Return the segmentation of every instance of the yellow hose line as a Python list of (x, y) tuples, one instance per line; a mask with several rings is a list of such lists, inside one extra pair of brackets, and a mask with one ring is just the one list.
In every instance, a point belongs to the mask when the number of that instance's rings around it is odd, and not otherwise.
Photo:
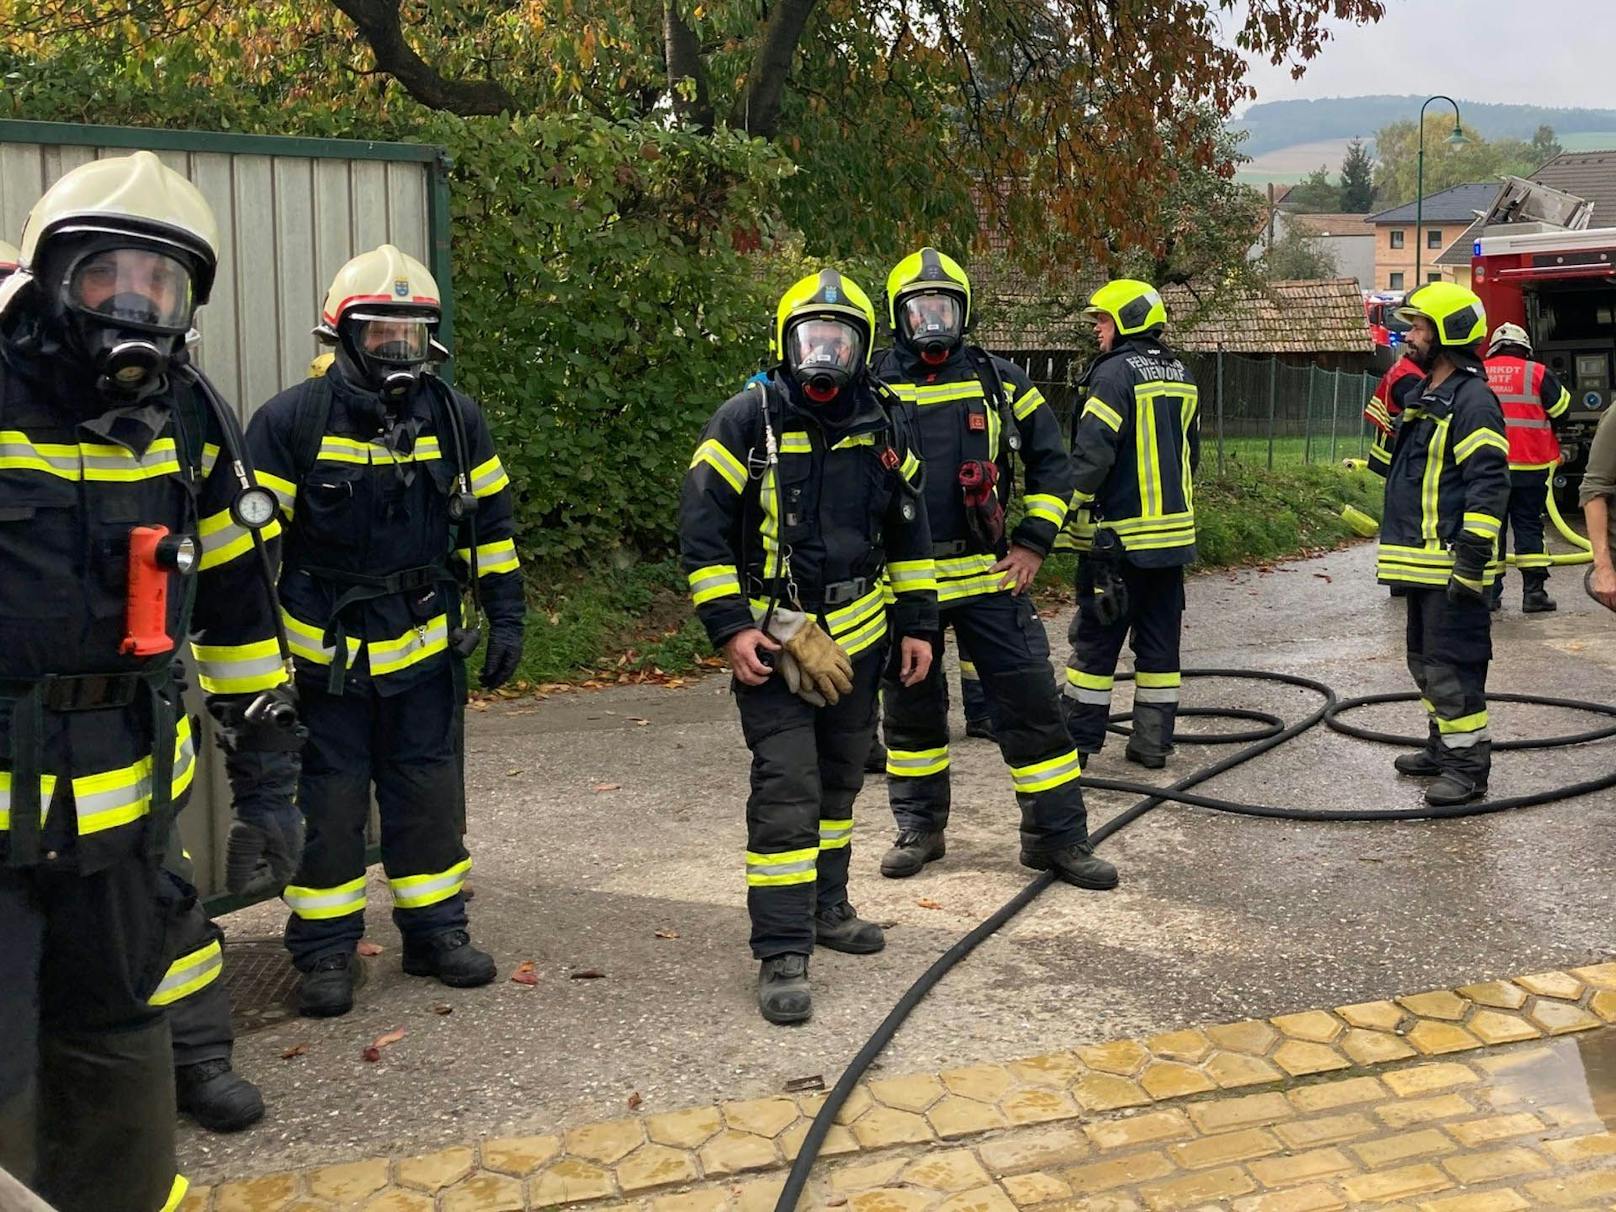
[[(1590, 541), (1575, 531), (1564, 518), (1558, 509), (1552, 484), (1555, 468), (1551, 467), (1547, 474), (1550, 486), (1547, 498), (1547, 512), (1560, 536), (1577, 550), (1569, 553), (1554, 554), (1549, 557), (1549, 564), (1556, 566), (1581, 565), (1592, 563), (1592, 550)], [(1518, 564), (1517, 556), (1509, 555), (1506, 562), (1512, 566)]]

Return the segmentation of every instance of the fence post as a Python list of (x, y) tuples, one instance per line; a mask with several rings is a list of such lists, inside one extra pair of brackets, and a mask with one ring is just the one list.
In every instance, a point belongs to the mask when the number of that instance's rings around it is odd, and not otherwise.
[(1318, 367), (1314, 364), (1310, 364), (1308, 368), (1308, 384), (1306, 413), (1304, 423), (1304, 466), (1311, 464), (1311, 442), (1313, 425), (1314, 399), (1316, 392), (1316, 383)]
[(1218, 471), (1220, 478), (1225, 475), (1224, 452), (1224, 359), (1222, 342), (1218, 342), (1216, 354), (1216, 381), (1215, 392), (1216, 426), (1215, 440), (1217, 449)]
[(1341, 376), (1343, 372), (1338, 370), (1332, 373), (1333, 383), (1333, 392), (1331, 416), (1331, 432), (1330, 461), (1333, 465), (1336, 461), (1336, 445), (1338, 433), (1338, 414)]
[(1270, 363), (1270, 374), (1267, 443), (1267, 468), (1271, 471), (1274, 465), (1275, 424), (1277, 393), (1277, 357), (1271, 356)]

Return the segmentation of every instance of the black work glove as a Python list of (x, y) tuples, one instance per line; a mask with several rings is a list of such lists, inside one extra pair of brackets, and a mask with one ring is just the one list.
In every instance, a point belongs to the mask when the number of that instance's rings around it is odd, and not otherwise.
[(1122, 554), (1120, 543), (1113, 531), (1102, 529), (1095, 533), (1090, 553), (1085, 557), (1089, 563), (1091, 575), (1091, 595), (1095, 617), (1100, 624), (1107, 627), (1115, 626), (1127, 616), (1130, 604), (1126, 582), (1122, 576), (1121, 565)]
[(520, 622), (510, 623), (495, 622), (491, 624), (481, 676), (481, 686), (492, 691), (507, 682), (515, 672), (520, 661), (523, 649), (523, 626)]
[(279, 893), (295, 875), (302, 855), (305, 833), (304, 819), (296, 804), (288, 802), (274, 810), (257, 812), (251, 819), (239, 818), (232, 822), (227, 841), (226, 862), (226, 888), (232, 895), (271, 896)]
[(248, 753), (295, 753), (301, 750), (308, 736), (308, 729), (299, 721), (296, 693), (291, 682), (255, 695), (218, 696), (209, 700), (208, 707), (219, 726), (218, 734), (219, 744), (227, 754)]
[(1493, 545), (1491, 541), (1480, 536), (1462, 533), (1451, 545), (1454, 557), (1454, 567), (1447, 584), (1446, 595), (1449, 601), (1457, 605), (1480, 605), (1486, 603), (1484, 580), (1485, 570), (1493, 555)]

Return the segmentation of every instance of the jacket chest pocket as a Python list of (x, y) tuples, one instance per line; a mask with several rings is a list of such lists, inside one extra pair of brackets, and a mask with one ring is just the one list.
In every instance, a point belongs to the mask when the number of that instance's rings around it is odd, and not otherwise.
[(19, 619), (63, 618), (64, 602), (50, 587), (65, 585), (73, 576), (72, 568), (81, 560), (77, 486), (73, 482), (35, 473), (0, 472), (0, 569), (0, 617)]
[(362, 533), (369, 529), (372, 498), (369, 469), (358, 465), (335, 463), (318, 463), (301, 481), (295, 508), (295, 525), (306, 551), (312, 552), (316, 564), (330, 563), (330, 552), (349, 553), (358, 550)]
[(818, 487), (814, 473), (814, 456), (804, 455), (782, 455), (778, 468), (778, 499), (764, 508), (778, 508), (782, 537), (786, 543), (793, 544), (808, 540), (818, 529)]

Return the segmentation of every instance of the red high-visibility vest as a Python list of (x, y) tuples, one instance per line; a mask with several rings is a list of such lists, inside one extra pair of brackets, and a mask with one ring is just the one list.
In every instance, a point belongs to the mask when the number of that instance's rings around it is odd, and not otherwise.
[(1488, 383), (1502, 405), (1509, 445), (1509, 463), (1512, 470), (1546, 468), (1559, 461), (1560, 449), (1541, 399), (1546, 367), (1541, 363), (1515, 356), (1499, 356), (1485, 360)]

